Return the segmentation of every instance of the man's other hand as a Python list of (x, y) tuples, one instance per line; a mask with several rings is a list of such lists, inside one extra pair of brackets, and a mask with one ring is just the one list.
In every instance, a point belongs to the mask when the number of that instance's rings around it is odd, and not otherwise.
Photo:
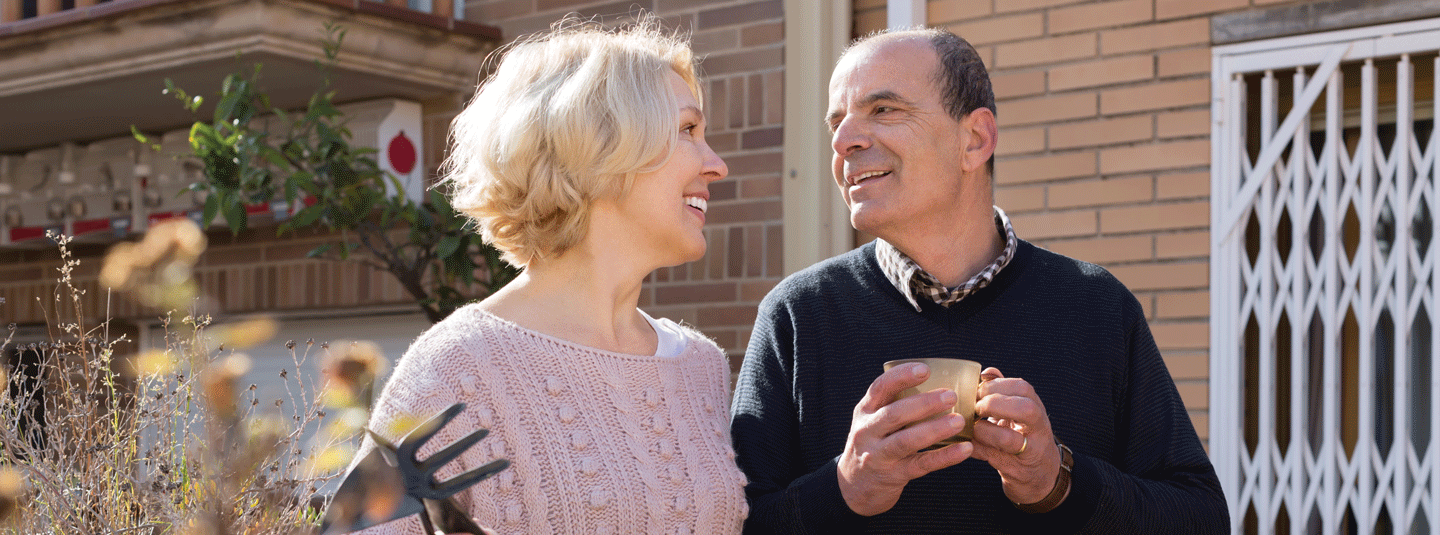
[(974, 457), (985, 461), (999, 472), (1005, 494), (1013, 503), (1030, 504), (1043, 500), (1054, 488), (1061, 465), (1061, 455), (1044, 406), (1032, 386), (1021, 378), (1006, 378), (994, 367), (983, 370), (976, 411)]

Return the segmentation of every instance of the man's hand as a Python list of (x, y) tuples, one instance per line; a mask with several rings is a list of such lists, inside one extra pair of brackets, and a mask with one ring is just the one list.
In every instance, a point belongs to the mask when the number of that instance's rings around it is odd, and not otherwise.
[(1019, 378), (1005, 378), (999, 370), (992, 367), (983, 371), (976, 411), (974, 457), (986, 461), (1000, 473), (1005, 494), (1013, 503), (1028, 504), (1042, 501), (1053, 489), (1061, 468), (1061, 455), (1043, 404), (1029, 383)]
[(908, 482), (936, 470), (957, 464), (971, 456), (971, 443), (961, 443), (926, 452), (920, 450), (960, 431), (965, 425), (963, 416), (952, 414), (927, 422), (917, 423), (953, 407), (957, 395), (949, 389), (940, 389), (897, 400), (899, 393), (922, 383), (929, 374), (928, 367), (917, 362), (893, 368), (876, 378), (854, 410), (851, 429), (838, 466), (839, 485), (847, 505), (858, 514), (872, 516), (887, 511), (894, 506)]

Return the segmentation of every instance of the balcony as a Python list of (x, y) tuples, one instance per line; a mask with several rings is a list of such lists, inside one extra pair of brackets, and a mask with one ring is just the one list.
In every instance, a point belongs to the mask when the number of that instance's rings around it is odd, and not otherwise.
[(172, 97), (161, 94), (166, 77), (193, 94), (213, 96), (225, 75), (263, 63), (262, 84), (277, 107), (301, 107), (319, 83), (316, 65), (325, 21), (339, 22), (348, 32), (333, 76), (339, 103), (391, 97), (424, 103), (439, 98), (458, 99), (474, 90), (484, 57), (500, 43), (499, 29), (456, 19), (451, 1), (279, 0), (0, 0), (0, 108), (6, 115), (0, 122), (0, 154), (20, 155), (30, 150), (67, 143), (83, 143), (126, 135), (132, 125), (149, 132), (168, 131), (194, 120)]

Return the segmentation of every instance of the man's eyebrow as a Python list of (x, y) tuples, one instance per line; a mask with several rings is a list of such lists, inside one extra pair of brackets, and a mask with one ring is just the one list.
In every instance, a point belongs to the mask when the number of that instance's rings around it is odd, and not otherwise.
[[(866, 95), (857, 102), (858, 107), (867, 107), (877, 102), (884, 101), (895, 102), (912, 108), (915, 104), (891, 90), (881, 90)], [(825, 122), (828, 126), (832, 124), (844, 114), (836, 109), (830, 112), (826, 115)]]
[(891, 101), (906, 105), (913, 105), (913, 103), (894, 92), (889, 90), (881, 90), (864, 96), (858, 103), (861, 106), (868, 106), (880, 101)]

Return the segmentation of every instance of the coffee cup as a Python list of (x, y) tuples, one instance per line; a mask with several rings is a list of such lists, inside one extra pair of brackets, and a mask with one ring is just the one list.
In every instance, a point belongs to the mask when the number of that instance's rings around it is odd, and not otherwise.
[(941, 388), (952, 390), (957, 394), (957, 401), (950, 411), (939, 413), (925, 420), (929, 421), (953, 413), (965, 417), (965, 427), (955, 435), (943, 439), (926, 449), (931, 449), (972, 440), (975, 420), (974, 415), (978, 386), (980, 382), (981, 364), (971, 360), (952, 358), (918, 358), (889, 361), (883, 364), (884, 370), (888, 371), (897, 366), (914, 362), (922, 363), (929, 367), (930, 373), (929, 377), (919, 385), (902, 391), (898, 399)]

